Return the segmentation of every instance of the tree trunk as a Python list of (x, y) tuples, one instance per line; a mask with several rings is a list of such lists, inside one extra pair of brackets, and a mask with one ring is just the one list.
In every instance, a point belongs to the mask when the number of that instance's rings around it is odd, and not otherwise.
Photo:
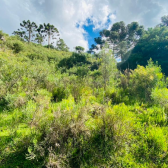
[(31, 30), (29, 30), (29, 38), (28, 43), (30, 43), (31, 37)]

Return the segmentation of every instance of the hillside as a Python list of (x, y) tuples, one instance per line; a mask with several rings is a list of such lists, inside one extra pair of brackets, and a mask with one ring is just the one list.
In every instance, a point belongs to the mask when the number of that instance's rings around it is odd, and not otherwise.
[(168, 126), (167, 122), (168, 108), (168, 97), (167, 80), (160, 67), (149, 60), (146, 67), (138, 65), (136, 69), (132, 70), (126, 70), (122, 74), (117, 68), (117, 64), (111, 51), (105, 46), (100, 53), (96, 55), (83, 53), (75, 53), (55, 50), (46, 48), (39, 44), (25, 42), (17, 36), (9, 36), (1, 32), (0, 34), (6, 40), (0, 41), (0, 168), (40, 168), (45, 167), (60, 168), (65, 167), (78, 168), (91, 167), (95, 168), (104, 167), (133, 167), (150, 168), (160, 167), (164, 168), (168, 167)]

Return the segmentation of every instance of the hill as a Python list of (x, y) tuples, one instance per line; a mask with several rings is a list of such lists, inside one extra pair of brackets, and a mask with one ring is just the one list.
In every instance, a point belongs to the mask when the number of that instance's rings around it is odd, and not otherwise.
[(53, 49), (48, 49), (41, 45), (33, 43), (28, 44), (16, 36), (9, 36), (1, 32), (0, 33), (4, 38), (0, 43), (1, 47), (0, 52), (0, 168), (16, 168), (67, 167), (77, 168), (86, 167), (168, 167), (168, 136), (167, 131), (168, 127), (167, 123), (168, 107), (168, 93), (166, 77), (161, 73), (161, 68), (149, 60), (147, 66), (144, 67), (139, 65), (135, 70), (127, 70), (122, 74), (117, 68), (117, 64), (111, 51), (106, 47), (97, 55), (92, 55), (84, 53), (76, 53), (60, 51)]

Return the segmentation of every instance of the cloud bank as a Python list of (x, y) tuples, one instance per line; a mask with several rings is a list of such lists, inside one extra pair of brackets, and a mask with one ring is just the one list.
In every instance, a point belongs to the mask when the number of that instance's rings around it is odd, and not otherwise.
[(87, 33), (83, 27), (83, 25), (88, 25), (88, 19), (91, 20), (94, 26), (94, 30), (106, 28), (111, 24), (117, 21), (125, 21), (127, 24), (133, 21), (137, 21), (146, 27), (150, 27), (154, 26), (160, 22), (160, 18), (164, 15), (168, 15), (168, 4), (167, 0), (126, 0), (128, 1), (120, 0), (57, 0), (1, 0), (0, 5), (0, 29), (7, 33), (11, 34), (15, 30), (19, 28), (19, 24), (24, 20), (28, 20), (34, 21), (38, 24), (43, 23), (50, 23), (56, 26), (60, 32), (61, 36), (69, 47), (73, 50), (76, 45), (80, 45), (87, 49), (88, 47)]

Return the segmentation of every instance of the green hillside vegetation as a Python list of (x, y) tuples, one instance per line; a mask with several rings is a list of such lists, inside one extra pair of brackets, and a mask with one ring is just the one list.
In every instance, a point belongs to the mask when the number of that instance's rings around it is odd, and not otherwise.
[[(117, 63), (112, 51), (108, 48), (108, 44), (103, 45), (99, 54), (92, 54), (84, 53), (82, 49), (76, 52), (62, 51), (48, 46), (45, 47), (40, 44), (33, 43), (29, 40), (26, 42), (18, 36), (9, 36), (0, 31), (0, 37), (5, 37), (0, 42), (0, 168), (99, 168), (103, 167), (130, 168), (164, 168), (168, 167), (168, 99), (167, 78), (162, 72), (160, 65), (154, 63), (147, 53), (148, 63), (144, 66), (139, 65), (133, 70), (127, 68), (124, 72), (117, 69)], [(156, 28), (156, 30), (160, 29), (165, 31), (165, 28)], [(142, 41), (147, 36), (143, 35)], [(136, 42), (138, 46), (140, 42)]]
[(136, 65), (139, 64), (145, 66), (147, 65), (147, 62), (151, 57), (154, 62), (156, 62), (157, 61), (162, 68), (162, 72), (168, 75), (168, 32), (168, 27), (166, 26), (162, 26), (164, 27), (157, 27), (148, 29), (132, 50), (125, 54), (125, 57), (128, 58), (126, 61), (119, 64), (119, 68), (123, 70), (128, 68), (133, 69), (134, 69), (138, 66)]
[(138, 22), (133, 22), (127, 25), (122, 21), (120, 22), (115, 23), (112, 25), (110, 30), (103, 29), (100, 33), (100, 37), (94, 38), (95, 42), (97, 45), (92, 45), (89, 52), (93, 52), (98, 49), (97, 44), (98, 45), (100, 45), (100, 49), (104, 44), (106, 41), (111, 47), (116, 58), (120, 58), (121, 61), (117, 66), (122, 72), (127, 69), (133, 69), (137, 68), (137, 64), (138, 65), (146, 66), (148, 64), (148, 60), (151, 58), (156, 63), (157, 61), (159, 65), (161, 65), (162, 71), (167, 77), (168, 73), (168, 20), (168, 16), (163, 16), (161, 19), (161, 23), (157, 25), (153, 28), (148, 28), (146, 31), (143, 26), (140, 26)]

